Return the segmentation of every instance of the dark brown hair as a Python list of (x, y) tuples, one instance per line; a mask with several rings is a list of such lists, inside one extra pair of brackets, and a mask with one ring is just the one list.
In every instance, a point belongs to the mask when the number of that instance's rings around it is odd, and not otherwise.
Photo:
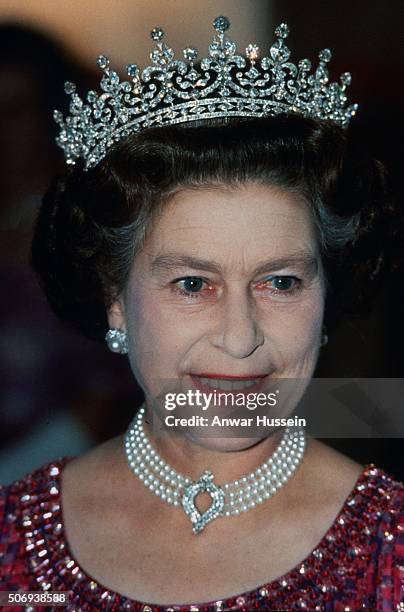
[(56, 180), (46, 195), (38, 217), (32, 248), (32, 261), (51, 306), (57, 314), (91, 337), (103, 338), (107, 329), (106, 309), (125, 286), (133, 258), (141, 246), (155, 214), (174, 192), (180, 188), (222, 184), (236, 185), (248, 181), (256, 181), (300, 194), (310, 206), (316, 226), (328, 284), (326, 318), (330, 325), (344, 312), (355, 312), (367, 302), (389, 268), (389, 251), (396, 226), (396, 214), (388, 196), (383, 166), (374, 160), (339, 127), (330, 122), (308, 119), (294, 114), (263, 119), (235, 120), (152, 128), (120, 141), (95, 168), (86, 172), (78, 165)]

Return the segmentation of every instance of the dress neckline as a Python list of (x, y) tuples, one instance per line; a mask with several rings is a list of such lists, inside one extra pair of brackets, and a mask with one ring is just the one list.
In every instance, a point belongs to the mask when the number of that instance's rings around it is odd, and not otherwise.
[[(191, 604), (161, 604), (141, 602), (130, 598), (107, 587), (95, 579), (81, 567), (74, 557), (65, 533), (61, 493), (61, 477), (63, 469), (74, 457), (63, 457), (39, 469), (30, 477), (32, 485), (32, 495), (26, 494), (21, 499), (25, 506), (23, 518), (23, 524), (31, 566), (41, 587), (54, 589), (58, 582), (62, 590), (77, 590), (90, 601), (103, 600), (110, 602), (119, 602), (123, 609), (140, 610), (147, 612), (158, 610), (169, 612), (206, 609), (213, 610), (225, 610), (233, 606), (242, 607), (244, 603), (255, 600), (255, 596), (263, 596), (278, 588), (286, 587), (296, 579), (301, 579), (313, 569), (318, 572), (319, 564), (330, 546), (345, 541), (351, 524), (357, 517), (355, 513), (356, 496), (361, 495), (370, 483), (371, 477), (379, 476), (384, 479), (389, 477), (372, 463), (364, 466), (356, 481), (330, 526), (319, 542), (305, 558), (290, 570), (274, 580), (237, 595), (207, 602)], [(43, 486), (38, 496), (38, 485), (41, 479)], [(41, 509), (38, 513), (38, 501)]]

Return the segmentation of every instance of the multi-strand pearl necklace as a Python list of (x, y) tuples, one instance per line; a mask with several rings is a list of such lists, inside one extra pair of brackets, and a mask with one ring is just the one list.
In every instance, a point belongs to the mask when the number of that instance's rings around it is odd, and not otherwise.
[[(302, 460), (305, 449), (305, 433), (303, 429), (297, 429), (293, 432), (287, 427), (279, 444), (272, 456), (253, 472), (235, 481), (218, 486), (213, 481), (214, 475), (209, 471), (205, 471), (196, 482), (177, 472), (162, 459), (150, 443), (144, 431), (143, 424), (145, 416), (145, 408), (143, 404), (125, 434), (125, 446), (129, 467), (148, 489), (163, 500), (176, 507), (182, 506), (192, 523), (194, 533), (198, 533), (212, 520), (220, 516), (230, 516), (237, 515), (250, 509), (270, 498), (290, 479)], [(201, 514), (195, 506), (195, 499), (200, 492), (208, 492), (213, 502), (208, 510)]]

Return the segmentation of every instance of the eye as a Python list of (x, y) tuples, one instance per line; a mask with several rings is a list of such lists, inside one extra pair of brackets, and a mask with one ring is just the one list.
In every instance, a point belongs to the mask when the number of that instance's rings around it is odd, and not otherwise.
[(189, 293), (196, 293), (200, 291), (202, 289), (204, 281), (201, 278), (197, 277), (187, 277), (189, 278), (182, 279), (178, 281), (180, 288)]
[(201, 277), (196, 277), (190, 276), (185, 278), (175, 279), (172, 283), (174, 292), (178, 294), (190, 297), (197, 297), (203, 293), (210, 292), (214, 289), (209, 282)]
[(279, 276), (272, 278), (271, 282), (272, 282), (273, 287), (278, 290), (285, 291), (290, 290), (293, 286), (294, 288), (294, 283), (295, 279), (293, 277), (283, 276)]
[(258, 283), (257, 288), (260, 290), (268, 291), (274, 295), (281, 295), (285, 296), (292, 295), (298, 292), (301, 288), (302, 282), (299, 278), (292, 276), (271, 276)]

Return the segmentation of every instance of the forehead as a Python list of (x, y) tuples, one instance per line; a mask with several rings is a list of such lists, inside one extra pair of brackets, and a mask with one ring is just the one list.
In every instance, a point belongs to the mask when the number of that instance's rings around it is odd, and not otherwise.
[(317, 249), (313, 220), (308, 206), (300, 196), (274, 187), (253, 183), (246, 183), (239, 186), (231, 187), (217, 186), (182, 190), (175, 194), (155, 220), (145, 244), (145, 250), (150, 258), (162, 252), (175, 250), (195, 255), (210, 254), (216, 258), (229, 259), (237, 259), (240, 254), (245, 258), (246, 254), (253, 260), (267, 254), (273, 256), (282, 256), (302, 250), (316, 253)]

